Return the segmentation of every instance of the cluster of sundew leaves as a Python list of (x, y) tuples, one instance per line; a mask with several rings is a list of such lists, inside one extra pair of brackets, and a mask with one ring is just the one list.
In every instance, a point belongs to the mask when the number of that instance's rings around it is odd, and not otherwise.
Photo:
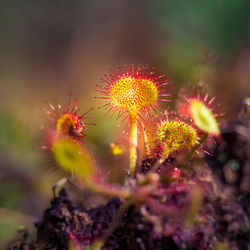
[[(210, 154), (208, 149), (203, 145), (205, 141), (214, 142), (211, 138), (215, 136), (218, 137), (220, 133), (219, 127), (216, 118), (219, 114), (214, 114), (211, 106), (215, 98), (209, 99), (206, 93), (203, 98), (200, 93), (195, 88), (193, 95), (189, 96), (183, 96), (184, 101), (181, 106), (178, 110), (178, 113), (172, 112), (169, 114), (165, 111), (165, 118), (161, 118), (161, 122), (157, 125), (156, 134), (156, 138), (160, 145), (162, 149), (162, 155), (166, 157), (174, 152), (187, 151), (193, 150), (193, 152), (198, 152), (202, 151), (205, 153)], [(165, 129), (165, 133), (163, 132)]]
[[(105, 79), (102, 80), (103, 84), (102, 86), (96, 85), (102, 90), (97, 90), (102, 94), (101, 99), (105, 99), (104, 104), (105, 109), (113, 110), (113, 112), (118, 111), (121, 115), (125, 115), (126, 119), (128, 117), (132, 120), (140, 114), (140, 117), (143, 117), (143, 111), (147, 110), (148, 111), (153, 110), (157, 112), (159, 108), (164, 108), (162, 102), (166, 101), (170, 101), (171, 94), (168, 86), (171, 82), (168, 80), (167, 76), (154, 67), (142, 66), (140, 65), (136, 67), (134, 65), (128, 66), (125, 65), (123, 68), (119, 66), (116, 68), (111, 70), (109, 74), (105, 75)], [(208, 99), (208, 95), (206, 94), (203, 99), (198, 93), (194, 96), (186, 97), (186, 101), (183, 105), (183, 107), (179, 110), (181, 114), (192, 119), (196, 128), (211, 135), (219, 135), (219, 128), (216, 119), (216, 113), (215, 115), (210, 107), (215, 98)], [(185, 125), (190, 127), (191, 123)], [(191, 126), (190, 129), (195, 127)], [(185, 148), (188, 149), (189, 145)], [(183, 148), (185, 147), (183, 143)], [(181, 122), (185, 123), (186, 121)]]
[[(130, 67), (124, 66), (123, 68), (118, 67), (119, 71), (111, 70), (111, 74), (105, 75), (106, 79), (103, 86), (99, 86), (102, 90), (103, 97), (107, 106), (114, 111), (127, 112), (127, 116), (130, 117), (133, 128), (131, 135), (135, 137), (134, 143), (135, 143), (132, 153), (135, 154), (135, 148), (137, 145), (137, 129), (134, 129), (140, 111), (148, 111), (152, 109), (156, 111), (156, 107), (162, 107), (160, 102), (168, 100), (163, 98), (171, 96), (168, 89), (169, 81), (166, 75), (160, 73), (158, 69), (140, 65), (135, 68), (132, 64)], [(190, 97), (180, 110), (185, 111), (183, 114), (192, 118), (195, 124), (193, 124), (185, 118), (175, 114), (166, 115), (162, 118), (160, 123), (156, 124), (155, 136), (156, 140), (162, 146), (162, 156), (166, 157), (175, 152), (191, 150), (195, 145), (199, 143), (199, 129), (207, 133), (218, 134), (218, 126), (214, 115), (209, 107), (214, 99), (208, 100), (207, 94), (203, 99), (198, 95), (195, 97)], [(91, 162), (85, 154), (87, 153), (78, 142), (84, 135), (82, 131), (85, 131), (87, 123), (82, 121), (85, 115), (78, 116), (77, 111), (77, 103), (75, 103), (71, 109), (69, 105), (63, 109), (61, 105), (57, 105), (57, 108), (51, 104), (49, 104), (51, 111), (47, 112), (52, 118), (52, 126), (54, 131), (53, 142), (51, 148), (57, 162), (64, 170), (76, 172), (84, 179), (92, 171), (86, 169), (86, 172), (81, 172), (79, 166), (84, 166), (84, 161)], [(89, 168), (93, 168), (92, 164), (87, 164)]]
[[(104, 99), (104, 107), (109, 111), (118, 111), (120, 115), (130, 119), (130, 137), (131, 141), (130, 154), (130, 173), (134, 174), (138, 150), (137, 143), (137, 129), (138, 117), (145, 121), (146, 114), (150, 114), (149, 110), (159, 111), (159, 108), (164, 108), (161, 102), (169, 100), (170, 95), (169, 81), (166, 75), (156, 73), (155, 68), (139, 66), (135, 67), (132, 64), (130, 67), (124, 66), (123, 68), (118, 67), (119, 71), (111, 70), (109, 74), (105, 75), (106, 79), (103, 82), (103, 86), (97, 86), (102, 89), (98, 91), (104, 95), (100, 99)], [(220, 133), (217, 121), (211, 107), (214, 97), (209, 100), (207, 94), (202, 98), (198, 92), (195, 95), (187, 96), (178, 116), (179, 117), (170, 115), (170, 120), (165, 117), (160, 117), (161, 123), (152, 125), (156, 127), (154, 138), (162, 150), (161, 161), (172, 153), (184, 151), (190, 151), (189, 156), (196, 152), (202, 151), (209, 154), (209, 150), (203, 145), (209, 136), (219, 136)], [(149, 156), (147, 151), (145, 155)], [(144, 138), (146, 143), (145, 135), (144, 132)]]

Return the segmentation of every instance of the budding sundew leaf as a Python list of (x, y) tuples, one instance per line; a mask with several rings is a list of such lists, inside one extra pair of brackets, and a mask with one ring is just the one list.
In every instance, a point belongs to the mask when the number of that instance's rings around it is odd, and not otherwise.
[(209, 134), (213, 135), (217, 135), (220, 133), (217, 121), (210, 109), (206, 107), (206, 105), (202, 102), (197, 100), (193, 100), (190, 105), (190, 109), (191, 115), (196, 126), (201, 130)]
[(50, 119), (49, 126), (47, 126), (59, 136), (64, 136), (69, 137), (76, 141), (78, 141), (83, 137), (85, 136), (85, 131), (87, 131), (87, 126), (90, 125), (95, 125), (92, 123), (86, 123), (85, 120), (85, 115), (91, 111), (92, 109), (88, 110), (88, 111), (81, 115), (78, 115), (78, 110), (77, 101), (75, 100), (72, 107), (70, 104), (70, 98), (68, 102), (66, 105), (56, 104), (58, 105), (53, 105), (50, 103), (48, 103), (49, 107), (49, 109), (45, 111), (49, 115)]

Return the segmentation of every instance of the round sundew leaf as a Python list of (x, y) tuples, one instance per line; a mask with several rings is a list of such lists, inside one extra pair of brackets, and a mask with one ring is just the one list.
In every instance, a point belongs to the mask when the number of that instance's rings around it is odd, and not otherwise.
[(158, 140), (162, 146), (163, 150), (163, 155), (166, 156), (176, 151), (185, 150), (189, 150), (196, 144), (198, 140), (198, 136), (196, 131), (193, 127), (182, 121), (163, 121), (159, 126), (157, 130), (156, 135)]
[(149, 107), (151, 105), (155, 103), (158, 97), (158, 91), (156, 86), (151, 80), (145, 79), (136, 78), (129, 76), (123, 77), (114, 84), (111, 89), (110, 94), (110, 98), (112, 105), (127, 109), (132, 116), (136, 116), (139, 110), (145, 107)]
[(193, 100), (190, 105), (190, 109), (191, 115), (196, 126), (203, 131), (209, 134), (218, 135), (219, 133), (219, 129), (217, 121), (214, 116), (213, 114), (206, 106), (203, 102), (195, 100)]
[(124, 117), (125, 119), (129, 118), (130, 121), (136, 121), (144, 112), (157, 111), (163, 108), (163, 102), (170, 101), (171, 95), (171, 89), (167, 86), (172, 83), (168, 79), (168, 77), (157, 68), (146, 65), (144, 66), (140, 65), (136, 66), (132, 65), (116, 66), (101, 79), (102, 85), (97, 85), (96, 91), (102, 95), (95, 98), (102, 100), (102, 107), (106, 109), (108, 114), (111, 110), (113, 112), (111, 113), (118, 112), (118, 117)]
[(77, 142), (76, 142), (69, 138), (62, 138), (64, 139), (59, 139), (54, 142), (52, 149), (53, 156), (57, 163), (61, 168), (67, 172), (72, 173), (72, 172), (84, 180), (88, 177), (93, 175), (95, 167), (91, 158), (89, 154), (82, 146), (82, 145)]

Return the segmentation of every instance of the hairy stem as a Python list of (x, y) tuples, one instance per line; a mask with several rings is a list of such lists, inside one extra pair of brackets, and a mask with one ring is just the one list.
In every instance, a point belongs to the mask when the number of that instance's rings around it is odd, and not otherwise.
[(137, 117), (133, 117), (131, 116), (130, 118), (131, 122), (130, 139), (131, 139), (130, 154), (130, 175), (134, 177), (135, 171), (137, 160)]
[(84, 184), (91, 190), (111, 197), (117, 197), (127, 199), (125, 198), (130, 198), (131, 196), (130, 192), (127, 191), (123, 189), (115, 187), (116, 186), (107, 183), (103, 183), (99, 181), (96, 181), (90, 178), (84, 180)]
[(143, 132), (144, 139), (145, 153), (148, 158), (151, 156), (150, 148), (149, 145), (148, 138), (145, 126), (144, 125), (142, 121), (141, 124)]

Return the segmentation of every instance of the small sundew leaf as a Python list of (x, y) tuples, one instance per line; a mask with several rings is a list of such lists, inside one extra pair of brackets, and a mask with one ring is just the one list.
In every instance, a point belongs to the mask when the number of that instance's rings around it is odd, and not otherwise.
[(214, 116), (210, 109), (202, 102), (197, 100), (193, 100), (190, 104), (190, 109), (191, 115), (196, 126), (203, 131), (209, 134), (215, 135), (219, 135), (220, 132), (219, 129), (217, 121)]
[(190, 150), (197, 142), (199, 138), (197, 133), (194, 127), (186, 121), (182, 120), (178, 117), (172, 116), (170, 120), (168, 119), (162, 121), (157, 128), (156, 133), (156, 137), (161, 146), (163, 150), (162, 155), (167, 156), (176, 151), (186, 150)]
[(83, 148), (81, 144), (69, 138), (63, 138), (55, 141), (52, 148), (52, 152), (55, 160), (60, 167), (67, 172), (72, 173), (73, 173), (85, 181), (87, 177), (94, 175), (95, 166), (88, 152)]
[[(49, 108), (46, 113), (48, 114), (50, 119), (49, 118), (48, 130), (51, 131), (56, 131), (54, 132), (58, 135), (56, 136), (62, 136), (71, 137), (73, 140), (78, 141), (83, 137), (85, 136), (85, 132), (87, 131), (87, 126), (90, 125), (95, 125), (92, 123), (85, 123), (86, 114), (92, 110), (92, 109), (88, 110), (88, 111), (81, 115), (78, 115), (78, 110), (77, 101), (75, 100), (73, 104), (73, 107), (71, 107), (70, 103), (70, 99), (67, 105), (53, 105), (49, 102)], [(51, 144), (47, 144), (47, 148), (50, 148)]]
[(121, 155), (123, 154), (124, 150), (124, 148), (118, 144), (116, 143), (111, 143), (110, 146), (112, 154), (116, 156)]

